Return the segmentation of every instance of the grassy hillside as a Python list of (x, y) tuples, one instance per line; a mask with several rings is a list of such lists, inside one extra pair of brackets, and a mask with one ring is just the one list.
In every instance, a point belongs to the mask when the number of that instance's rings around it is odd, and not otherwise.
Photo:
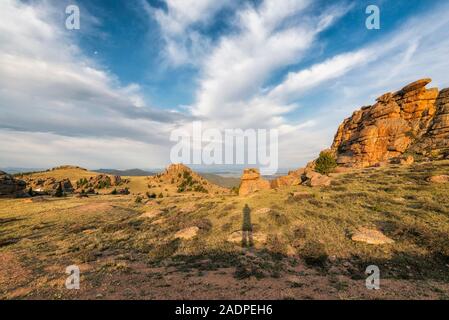
[[(426, 179), (433, 174), (449, 174), (449, 160), (406, 167), (369, 168), (335, 176), (331, 188), (313, 188), (301, 186), (261, 192), (246, 198), (233, 195), (198, 194), (194, 196), (182, 194), (135, 204), (135, 196), (93, 196), (86, 198), (0, 200), (0, 298), (119, 298), (148, 299), (169, 298), (190, 299), (223, 298), (297, 299), (332, 298), (340, 299), (415, 298), (449, 299), (449, 184), (430, 184)], [(378, 229), (396, 242), (391, 244), (369, 245), (351, 240), (351, 234), (360, 227)], [(64, 289), (65, 267), (74, 264), (81, 266), (82, 289), (75, 292)], [(245, 205), (249, 206), (253, 232), (254, 247), (243, 248), (240, 239)], [(381, 290), (370, 291), (365, 288), (365, 268), (373, 264), (379, 266), (381, 273)], [(292, 197), (293, 192), (302, 192), (304, 196)], [(197, 234), (189, 240), (184, 235)]]
[(72, 184), (76, 183), (79, 179), (84, 178), (88, 179), (90, 177), (98, 175), (98, 173), (92, 172), (82, 168), (72, 167), (65, 168), (60, 168), (52, 169), (45, 171), (38, 172), (27, 174), (28, 173), (20, 174), (16, 175), (16, 178), (20, 179), (26, 177), (31, 177), (36, 179), (41, 178), (45, 179), (51, 177), (57, 179), (57, 180), (68, 179), (72, 182)]

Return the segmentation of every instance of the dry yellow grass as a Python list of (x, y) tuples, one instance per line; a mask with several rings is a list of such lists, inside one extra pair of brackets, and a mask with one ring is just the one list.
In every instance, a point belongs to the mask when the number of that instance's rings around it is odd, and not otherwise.
[[(299, 186), (261, 192), (249, 197), (205, 194), (181, 194), (135, 203), (135, 195), (123, 196), (102, 195), (81, 199), (70, 197), (59, 199), (47, 198), (42, 201), (0, 200), (0, 257), (0, 297), (7, 298), (95, 298), (99, 292), (106, 297), (141, 298), (242, 298), (242, 292), (230, 293), (228, 288), (242, 279), (259, 279), (246, 294), (254, 298), (283, 298), (277, 294), (288, 289), (289, 298), (311, 297), (316, 298), (416, 298), (425, 297), (447, 299), (449, 287), (449, 185), (427, 183), (428, 176), (449, 173), (449, 160), (426, 164), (416, 164), (410, 167), (392, 167), (365, 169), (335, 176), (331, 188), (313, 188)], [(258, 236), (252, 248), (244, 248), (238, 243), (227, 241), (232, 234), (241, 230), (243, 221), (242, 208), (249, 205), (254, 234)], [(375, 246), (351, 241), (351, 233), (361, 227), (380, 230), (396, 243)], [(64, 267), (73, 264), (80, 265), (83, 271), (84, 289), (76, 294), (63, 288)], [(384, 291), (375, 293), (364, 290), (365, 267), (374, 263), (381, 268), (385, 286)], [(197, 236), (189, 240), (175, 239), (176, 233), (187, 228), (198, 228)], [(132, 189), (144, 192), (146, 181), (145, 177), (130, 177)], [(295, 199), (290, 195), (295, 192), (309, 192), (313, 197)], [(302, 285), (291, 285), (291, 276), (303, 276)], [(3, 270), (10, 270), (13, 264), (17, 274), (9, 275)], [(159, 210), (160, 214), (141, 216), (151, 210)], [(124, 293), (129, 286), (136, 288), (128, 296)], [(196, 285), (192, 285), (189, 279), (196, 279)], [(199, 291), (190, 292), (191, 286)]]

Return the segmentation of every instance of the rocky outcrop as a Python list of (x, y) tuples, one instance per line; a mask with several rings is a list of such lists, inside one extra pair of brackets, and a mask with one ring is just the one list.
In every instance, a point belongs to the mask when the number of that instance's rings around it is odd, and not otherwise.
[(7, 172), (0, 171), (0, 197), (23, 197), (27, 195), (25, 191), (26, 187), (26, 182), (19, 180), (16, 179), (12, 176), (6, 173)]
[(332, 145), (332, 150), (336, 156), (339, 165), (349, 167), (364, 167), (371, 166), (400, 157), (407, 153), (445, 157), (449, 154), (449, 89), (445, 89), (439, 92), (437, 88), (426, 89), (426, 85), (430, 83), (432, 79), (423, 79), (412, 83), (395, 93), (387, 93), (378, 98), (374, 105), (364, 107), (354, 113), (340, 125)]
[(245, 196), (258, 191), (272, 189), (277, 189), (285, 187), (303, 185), (311, 187), (323, 187), (330, 186), (332, 180), (329, 176), (320, 174), (309, 167), (301, 168), (289, 172), (288, 175), (279, 177), (271, 181), (266, 180), (261, 177), (258, 169), (245, 169), (241, 178), (241, 182), (239, 190), (239, 196)]
[(61, 179), (59, 180), (52, 177), (46, 178), (34, 178), (30, 177), (26, 179), (26, 183), (28, 187), (32, 188), (33, 192), (39, 195), (52, 194), (58, 189), (61, 183), (62, 192), (66, 193), (70, 193), (74, 191), (73, 185), (69, 179)]
[(300, 185), (302, 182), (302, 177), (305, 172), (305, 168), (301, 168), (296, 170), (288, 172), (288, 175), (279, 177), (271, 181), (271, 188), (276, 189), (282, 187), (284, 187), (296, 185)]
[(178, 193), (189, 192), (196, 192), (208, 194), (214, 194), (229, 193), (229, 190), (216, 185), (210, 182), (183, 164), (171, 164), (164, 172), (147, 178), (150, 186), (164, 185), (168, 185), (176, 187)]
[(439, 94), (435, 104), (436, 104), (436, 112), (429, 129), (425, 135), (421, 139), (411, 146), (410, 151), (425, 156), (429, 156), (432, 158), (448, 158), (449, 154), (449, 88), (442, 90)]
[(249, 169), (245, 169), (241, 178), (241, 182), (239, 190), (239, 196), (245, 196), (258, 191), (262, 190), (266, 190), (271, 188), (269, 181), (262, 178), (258, 169), (251, 168)]
[(308, 168), (303, 176), (303, 184), (312, 187), (319, 187), (330, 186), (332, 181), (330, 177), (321, 174), (312, 170), (309, 169)]

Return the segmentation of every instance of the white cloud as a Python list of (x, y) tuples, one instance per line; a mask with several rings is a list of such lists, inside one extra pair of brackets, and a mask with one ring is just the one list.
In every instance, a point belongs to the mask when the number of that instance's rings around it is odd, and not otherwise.
[[(225, 125), (227, 119), (235, 124), (252, 118), (260, 108), (266, 114), (271, 114), (275, 117), (289, 108), (284, 106), (269, 106), (257, 98), (260, 93), (261, 88), (275, 70), (300, 61), (302, 56), (310, 47), (318, 34), (322, 29), (322, 24), (323, 15), (307, 23), (301, 23), (300, 14), (309, 5), (311, 1), (282, 1), (266, 0), (258, 7), (249, 6), (237, 13), (237, 27), (238, 33), (222, 38), (218, 45), (204, 61), (202, 68), (202, 76), (197, 95), (197, 101), (192, 110), (194, 115), (219, 119)], [(291, 23), (284, 24), (290, 17), (296, 17)], [(254, 101), (251, 106), (247, 106), (250, 100)], [(241, 117), (242, 113), (249, 117)], [(341, 14), (341, 10), (334, 13)]]
[[(446, 33), (449, 28), (448, 4), (446, 4), (428, 13), (410, 19), (400, 27), (385, 35), (375, 42), (356, 51), (340, 54), (308, 68), (292, 73), (273, 89), (267, 93), (265, 98), (286, 103), (296, 99), (303, 109), (308, 111), (308, 116), (302, 118), (302, 122), (312, 118), (316, 126), (286, 136), (281, 140), (285, 146), (280, 153), (285, 166), (301, 165), (312, 159), (324, 148), (329, 147), (339, 124), (354, 111), (362, 106), (375, 103), (375, 99), (383, 93), (397, 90), (419, 78), (430, 77), (434, 80), (432, 85), (441, 89), (449, 86), (449, 79), (447, 75), (449, 68), (449, 40)], [(303, 97), (313, 94), (322, 97), (319, 106), (311, 105)], [(300, 152), (295, 154), (291, 149), (292, 144)], [(303, 155), (313, 155), (308, 157)]]
[(297, 72), (290, 72), (284, 81), (268, 93), (267, 97), (276, 101), (290, 101), (300, 96), (309, 89), (321, 84), (326, 81), (340, 77), (352, 69), (357, 68), (376, 58), (375, 53), (370, 50), (362, 50), (355, 52), (342, 54), (331, 58), (321, 63), (314, 65), (307, 69), (301, 70)]
[(148, 15), (156, 20), (160, 27), (162, 37), (165, 43), (165, 58), (170, 62), (170, 66), (178, 66), (186, 64), (197, 64), (210, 48), (211, 44), (210, 40), (195, 29), (196, 26), (207, 26), (218, 12), (227, 7), (233, 7), (236, 3), (224, 0), (165, 0), (166, 9), (159, 9), (151, 7), (146, 0), (141, 0), (141, 4)]
[[(299, 166), (315, 157), (321, 149), (329, 146), (339, 123), (361, 105), (373, 103), (375, 98), (384, 92), (397, 89), (418, 78), (431, 76), (439, 87), (449, 86), (449, 71), (448, 5), (442, 6), (430, 13), (409, 21), (403, 27), (382, 35), (377, 41), (350, 52), (329, 56), (313, 65), (307, 65), (282, 77), (283, 70), (301, 62), (319, 40), (320, 32), (332, 26), (350, 7), (335, 6), (314, 15), (309, 9), (312, 0), (266, 0), (257, 5), (242, 6), (239, 1), (233, 3), (234, 16), (230, 21), (232, 32), (213, 40), (201, 32), (201, 28), (210, 24), (220, 11), (228, 7), (228, 1), (167, 1), (168, 11), (151, 8), (143, 2), (150, 14), (157, 19), (167, 46), (166, 51), (174, 66), (190, 63), (198, 67), (200, 73), (195, 101), (184, 113), (170, 112), (147, 106), (140, 84), (122, 84), (117, 77), (84, 55), (72, 37), (55, 18), (51, 1), (25, 3), (17, 0), (2, 0), (0, 4), (0, 138), (0, 166), (51, 166), (75, 159), (76, 163), (87, 167), (114, 166), (123, 168), (134, 166), (147, 167), (163, 165), (169, 156), (168, 141), (170, 129), (186, 124), (189, 113), (204, 120), (204, 128), (275, 128), (280, 130), (280, 166)], [(319, 98), (319, 104), (309, 99), (312, 94)], [(274, 75), (282, 79), (273, 84)]]
[[(16, 135), (29, 138), (29, 143), (24, 139), (18, 144), (9, 144), (10, 149), (2, 153), (2, 161), (14, 162), (14, 154), (33, 141), (37, 144), (55, 148), (49, 155), (58, 153), (57, 145), (45, 139), (40, 143), (32, 137), (46, 134), (45, 138), (68, 142), (67, 149), (71, 146), (81, 154), (82, 145), (87, 146), (98, 141), (112, 141), (97, 149), (88, 149), (92, 154), (86, 154), (86, 160), (95, 158), (101, 150), (110, 154), (124, 143), (116, 143), (120, 139), (134, 142), (129, 144), (165, 145), (171, 128), (179, 121), (185, 119), (184, 115), (147, 106), (138, 84), (122, 85), (117, 78), (93, 61), (87, 58), (76, 45), (73, 38), (56, 17), (54, 3), (50, 2), (25, 3), (14, 0), (5, 0), (0, 2), (0, 127), (3, 131), (3, 141), (10, 140)], [(26, 151), (30, 157), (28, 161), (33, 162), (31, 148)], [(146, 156), (150, 162), (153, 156), (149, 152)]]
[[(121, 125), (127, 121), (137, 119), (148, 122), (147, 127), (135, 128), (133, 131), (149, 137), (154, 123), (165, 123), (175, 121), (179, 115), (146, 106), (138, 84), (121, 85), (116, 77), (104, 70), (94, 62), (85, 57), (67, 34), (62, 25), (57, 25), (50, 14), (52, 7), (26, 5), (17, 1), (7, 0), (0, 3), (0, 86), (1, 90), (0, 103), (3, 114), (0, 124), (7, 127), (10, 123), (17, 127), (28, 127), (29, 121), (34, 124), (32, 129), (58, 132), (58, 126), (65, 125), (69, 128), (74, 122), (73, 135), (81, 135), (85, 133), (83, 125), (76, 129), (80, 123), (98, 121), (99, 126), (108, 124), (119, 133)], [(51, 119), (71, 119), (66, 123), (53, 123)], [(101, 136), (101, 129), (97, 132)], [(114, 130), (109, 130), (108, 135)]]
[(84, 137), (69, 137), (47, 133), (25, 132), (11, 131), (0, 129), (0, 155), (0, 167), (32, 168), (46, 168), (58, 166), (64, 164), (72, 164), (91, 169), (96, 169), (108, 167), (113, 168), (127, 169), (136, 167), (148, 169), (165, 167), (167, 160), (168, 146), (155, 145), (124, 138), (97, 138), (93, 139)]

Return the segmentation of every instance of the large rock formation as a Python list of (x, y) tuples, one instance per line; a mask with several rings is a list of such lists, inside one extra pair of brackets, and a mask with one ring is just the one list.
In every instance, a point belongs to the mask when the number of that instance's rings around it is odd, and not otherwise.
[(431, 82), (431, 79), (422, 79), (408, 85), (398, 92), (385, 94), (378, 98), (374, 105), (364, 107), (357, 111), (340, 125), (332, 146), (332, 151), (336, 154), (338, 165), (352, 167), (365, 167), (388, 161), (393, 158), (397, 158), (407, 153), (443, 158), (449, 156), (449, 89), (445, 89), (439, 92), (437, 88), (425, 89), (426, 85)]
[(331, 178), (314, 171), (311, 167), (307, 167), (291, 171), (286, 176), (282, 176), (270, 181), (266, 180), (261, 177), (258, 169), (245, 169), (241, 178), (241, 182), (239, 190), (239, 196), (245, 196), (258, 191), (272, 189), (278, 189), (284, 187), (303, 185), (311, 187), (325, 187), (331, 185)]
[(28, 187), (32, 189), (34, 193), (41, 194), (53, 194), (58, 189), (60, 184), (63, 192), (68, 193), (73, 192), (73, 186), (70, 180), (66, 178), (62, 179), (58, 179), (51, 177), (44, 178), (40, 178), (26, 177), (25, 180)]
[(271, 188), (270, 182), (262, 178), (258, 169), (251, 168), (249, 169), (245, 169), (241, 178), (241, 182), (239, 190), (239, 196), (245, 196), (254, 192), (262, 190), (266, 190)]
[(176, 187), (178, 193), (189, 192), (196, 192), (214, 194), (228, 193), (229, 190), (216, 185), (205, 179), (185, 165), (181, 164), (171, 164), (164, 172), (154, 176), (148, 177), (149, 186), (167, 186)]
[(2, 171), (0, 171), (0, 197), (21, 197), (26, 196), (26, 192), (25, 191), (26, 187), (26, 183), (24, 181), (15, 179), (14, 177)]

